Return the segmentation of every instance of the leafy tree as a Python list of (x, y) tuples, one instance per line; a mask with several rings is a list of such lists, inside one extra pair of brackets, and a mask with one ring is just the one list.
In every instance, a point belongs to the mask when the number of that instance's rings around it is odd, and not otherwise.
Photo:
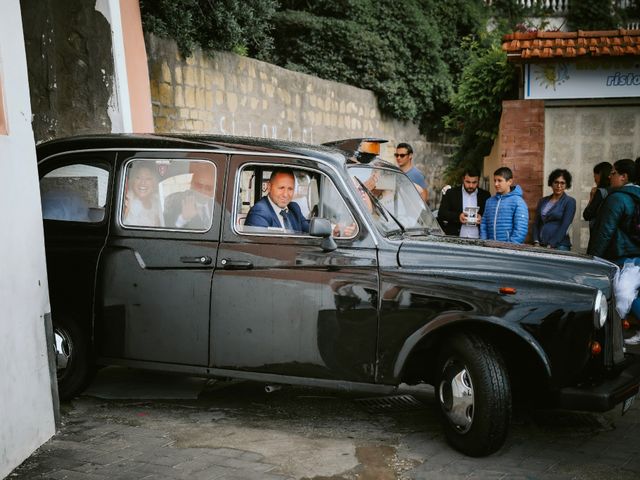
[(160, 36), (166, 36), (175, 39), (182, 54), (188, 56), (196, 46), (211, 50), (231, 51), (244, 55), (248, 54), (258, 58), (266, 58), (273, 46), (271, 34), (273, 16), (278, 6), (277, 0), (253, 0), (249, 2), (238, 0), (140, 0), (140, 4), (144, 29)]
[(498, 36), (494, 44), (487, 50), (476, 45), (472, 47), (473, 55), (463, 72), (460, 84), (452, 99), (452, 112), (447, 118), (448, 127), (460, 132), (459, 143), (454, 163), (447, 172), (447, 180), (453, 182), (460, 178), (463, 168), (471, 166), (479, 167), (484, 157), (489, 153), (499, 128), (502, 100), (517, 98), (517, 72), (514, 66), (508, 63), (506, 55), (501, 49)]
[(570, 31), (585, 30), (607, 30), (616, 29), (620, 23), (620, 18), (618, 14), (614, 9), (611, 0), (591, 0), (588, 2), (583, 2), (573, 1), (569, 3), (567, 17), (568, 26)]
[(301, 0), (289, 0), (282, 3), (283, 9), (276, 14), (274, 34), (275, 46), (271, 60), (287, 68), (372, 90), (378, 95), (380, 110), (395, 118), (417, 122), (423, 132), (442, 132), (442, 115), (448, 110), (454, 84), (459, 76), (466, 61), (467, 52), (460, 48), (461, 37), (469, 35), (477, 35), (484, 30), (484, 3), (480, 0), (454, 0), (445, 3), (435, 0), (320, 0), (313, 2)]
[(504, 33), (535, 28), (526, 26), (524, 21), (527, 15), (534, 15), (542, 19), (543, 25), (546, 12), (542, 8), (535, 5), (526, 10), (518, 0), (493, 0), (489, 13), (492, 17), (490, 22), (492, 31), (478, 36), (478, 41), (468, 38), (462, 43), (463, 47), (469, 54), (455, 92), (452, 98), (450, 110), (444, 119), (449, 133), (456, 136), (457, 149), (452, 163), (446, 173), (448, 183), (457, 182), (466, 167), (481, 167), (483, 159), (490, 151), (498, 132), (503, 100), (518, 99), (518, 74), (515, 66), (507, 62), (507, 56), (501, 49), (501, 40)]

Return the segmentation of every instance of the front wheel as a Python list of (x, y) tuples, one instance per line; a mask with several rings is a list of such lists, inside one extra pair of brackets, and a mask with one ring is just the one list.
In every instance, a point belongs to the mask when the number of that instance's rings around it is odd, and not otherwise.
[(54, 345), (57, 371), (58, 393), (61, 401), (69, 400), (86, 388), (92, 377), (94, 371), (91, 360), (88, 338), (73, 318), (64, 314), (53, 320)]
[(492, 345), (476, 334), (465, 333), (452, 336), (441, 351), (438, 360), (438, 370), (435, 389), (439, 409), (447, 439), (453, 447), (465, 454), (476, 457), (488, 455), (495, 452), (504, 444), (510, 423), (512, 399), (509, 378), (502, 358)]

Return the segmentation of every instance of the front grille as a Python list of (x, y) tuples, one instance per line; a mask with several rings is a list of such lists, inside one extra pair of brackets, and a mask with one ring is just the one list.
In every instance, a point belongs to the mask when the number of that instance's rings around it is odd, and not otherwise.
[(605, 360), (605, 364), (607, 367), (611, 367), (620, 363), (624, 360), (624, 342), (622, 328), (622, 322), (617, 312), (615, 296), (612, 292), (611, 298), (608, 303), (608, 320), (605, 325), (605, 331), (606, 339), (604, 348)]

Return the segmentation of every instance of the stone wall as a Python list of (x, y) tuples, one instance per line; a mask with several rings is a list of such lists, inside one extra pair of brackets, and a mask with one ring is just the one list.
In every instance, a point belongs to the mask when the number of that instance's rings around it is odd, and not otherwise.
[(386, 118), (380, 112), (373, 92), (287, 70), (267, 63), (225, 52), (217, 52), (211, 57), (198, 50), (185, 60), (179, 55), (174, 42), (149, 35), (146, 39), (155, 127), (156, 132), (209, 133), (267, 137), (313, 143), (321, 143), (338, 139), (362, 137), (380, 137), (390, 141), (383, 146), (382, 158), (393, 162), (394, 144), (403, 141), (411, 143), (415, 151), (414, 162), (425, 173), (430, 190), (430, 202), (432, 206), (438, 203), (443, 173), (452, 152), (452, 146), (428, 142), (415, 125)]
[(573, 176), (573, 187), (568, 193), (577, 200), (577, 210), (571, 232), (573, 250), (585, 252), (588, 244), (589, 236), (588, 222), (582, 220), (582, 212), (588, 203), (590, 191), (593, 185), (593, 166), (603, 161), (612, 163), (621, 158), (629, 158), (634, 159), (640, 155), (640, 109), (638, 105), (616, 105), (557, 107), (547, 106), (545, 110), (545, 135), (546, 139), (543, 195), (550, 195), (551, 189), (545, 185), (548, 174), (555, 168), (566, 168)]

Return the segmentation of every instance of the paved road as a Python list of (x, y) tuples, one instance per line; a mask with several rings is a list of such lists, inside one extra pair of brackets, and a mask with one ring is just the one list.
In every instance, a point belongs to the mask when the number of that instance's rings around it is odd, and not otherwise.
[(267, 394), (263, 385), (244, 382), (219, 382), (113, 368), (103, 369), (88, 393), (62, 406), (62, 426), (58, 434), (10, 475), (10, 479), (128, 480), (133, 479), (244, 479), (280, 480), (285, 479), (367, 480), (467, 478), (510, 479), (640, 479), (640, 401), (623, 417), (618, 408), (605, 414), (554, 412), (516, 413), (507, 444), (495, 455), (481, 459), (468, 458), (452, 450), (444, 441), (433, 408), (433, 392), (424, 388), (390, 400), (317, 390), (287, 387)]

